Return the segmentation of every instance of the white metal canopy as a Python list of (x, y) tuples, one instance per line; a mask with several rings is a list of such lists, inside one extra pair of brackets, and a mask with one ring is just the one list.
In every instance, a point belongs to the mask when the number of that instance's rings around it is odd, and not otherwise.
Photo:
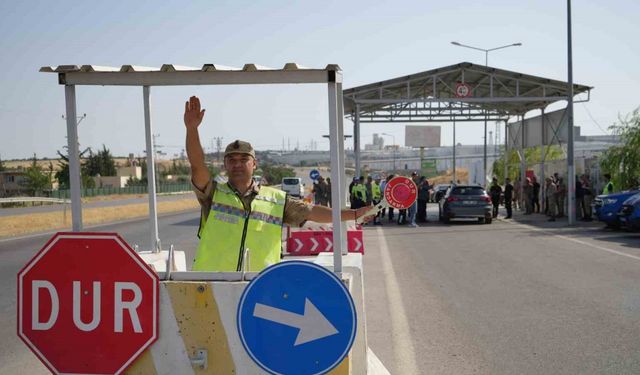
[[(466, 62), (368, 84), (344, 90), (345, 106), (346, 115), (354, 121), (354, 147), (356, 174), (360, 175), (360, 124), (365, 122), (376, 123), (409, 123), (452, 122), (454, 135), (453, 148), (453, 172), (455, 177), (456, 150), (455, 131), (456, 122), (478, 121), (484, 123), (484, 173), (487, 178), (487, 121), (502, 121), (507, 122), (510, 117), (518, 116), (522, 119), (526, 113), (532, 110), (541, 110), (544, 117), (544, 109), (551, 104), (560, 101), (567, 100), (571, 91), (574, 96), (586, 92), (588, 102), (592, 87), (584, 85), (574, 84), (572, 92), (567, 82)], [(457, 89), (461, 84), (469, 89), (466, 95), (460, 95)], [(522, 159), (522, 177), (524, 181), (524, 159)], [(505, 141), (510, 137), (505, 133)]]
[(344, 115), (342, 93), (342, 72), (337, 64), (329, 64), (323, 69), (314, 69), (306, 68), (294, 63), (288, 63), (281, 69), (269, 68), (253, 64), (246, 64), (241, 68), (235, 68), (214, 64), (204, 64), (201, 68), (197, 68), (166, 64), (159, 68), (124, 65), (119, 68), (91, 65), (71, 65), (47, 66), (40, 68), (40, 72), (57, 73), (59, 84), (65, 85), (66, 112), (68, 141), (72, 214), (72, 231), (82, 231), (82, 216), (80, 190), (80, 166), (77, 137), (75, 85), (125, 86), (143, 86), (143, 95), (149, 199), (150, 234), (151, 238), (150, 248), (154, 251), (159, 251), (161, 246), (158, 234), (155, 176), (150, 97), (150, 86), (272, 84), (326, 84), (328, 89), (329, 124), (332, 188), (332, 215), (334, 247), (334, 272), (338, 273), (342, 272), (342, 254), (346, 249), (346, 227), (341, 220), (340, 210), (345, 206), (344, 197), (345, 176), (344, 171), (345, 162), (343, 121)]

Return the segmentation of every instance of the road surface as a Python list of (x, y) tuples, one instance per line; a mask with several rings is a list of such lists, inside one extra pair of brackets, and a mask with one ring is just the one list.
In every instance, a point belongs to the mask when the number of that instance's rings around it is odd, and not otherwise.
[[(432, 222), (419, 228), (400, 227), (394, 224), (365, 227), (366, 254), (364, 260), (365, 292), (369, 346), (393, 374), (640, 374), (640, 235), (610, 232), (599, 229), (576, 229), (517, 224), (499, 220), (490, 225), (463, 223), (447, 225)], [(0, 334), (0, 373), (46, 374), (46, 370), (15, 334), (16, 273), (50, 236), (36, 236), (14, 240), (0, 241)], [(197, 213), (165, 215), (159, 222), (163, 245), (175, 244), (177, 249), (187, 251), (187, 263), (191, 262), (196, 245)], [(119, 232), (130, 244), (147, 242), (148, 225), (144, 219), (92, 229)], [(435, 219), (437, 212), (432, 211), (430, 219)]]

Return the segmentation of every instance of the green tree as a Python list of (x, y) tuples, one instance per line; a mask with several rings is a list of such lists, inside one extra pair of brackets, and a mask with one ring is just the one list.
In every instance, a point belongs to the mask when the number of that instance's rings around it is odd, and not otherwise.
[(85, 173), (89, 176), (97, 176), (98, 174), (102, 176), (116, 176), (117, 174), (114, 158), (103, 143), (103, 149), (96, 154), (95, 155), (91, 149), (89, 149), (89, 155), (83, 166)]
[(103, 176), (116, 176), (117, 172), (114, 159), (110, 152), (103, 143), (103, 149), (98, 152), (98, 156), (100, 163), (100, 174)]
[(43, 191), (51, 186), (49, 177), (47, 176), (37, 164), (37, 158), (35, 153), (31, 164), (25, 171), (23, 186), (28, 190), (29, 195), (34, 196), (41, 195)]
[(604, 152), (600, 165), (603, 173), (610, 173), (616, 190), (623, 190), (637, 188), (639, 183), (640, 173), (640, 108), (637, 108), (630, 114), (623, 118), (619, 118), (619, 123), (613, 125), (609, 127), (612, 133), (620, 137), (620, 144), (611, 147)]
[(166, 172), (167, 175), (176, 175), (180, 176), (189, 175), (191, 171), (189, 167), (183, 162), (178, 162), (174, 159), (171, 166)]
[(294, 177), (296, 176), (295, 172), (292, 168), (285, 166), (270, 164), (261, 165), (262, 172), (262, 176), (267, 180), (269, 184), (279, 184), (284, 177)]
[[(55, 173), (55, 177), (59, 184), (59, 189), (64, 190), (70, 189), (69, 160), (68, 156), (63, 154), (58, 150), (57, 152), (60, 158), (58, 162), (59, 168), (57, 172)], [(83, 156), (91, 149), (86, 149), (78, 154), (79, 154), (81, 166), (81, 183), (83, 188), (91, 188), (95, 187), (95, 183), (91, 177), (87, 172), (83, 162), (82, 161)], [(66, 145), (64, 148), (67, 149)]]
[[(508, 157), (508, 177), (513, 181), (519, 177), (521, 168), (520, 161), (517, 150), (510, 150)], [(541, 153), (542, 149), (542, 145), (537, 147), (529, 148), (525, 149), (525, 158), (527, 166), (529, 166), (540, 163), (542, 159)], [(560, 145), (550, 145), (548, 146), (544, 146), (545, 158), (546, 161), (559, 160), (565, 157)], [(493, 166), (493, 175), (497, 177), (499, 181), (504, 181), (504, 156), (502, 158), (495, 160)]]

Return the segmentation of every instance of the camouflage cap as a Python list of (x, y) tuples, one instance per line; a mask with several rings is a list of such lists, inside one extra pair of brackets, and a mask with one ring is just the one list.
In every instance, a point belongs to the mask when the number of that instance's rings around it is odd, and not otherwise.
[(231, 143), (226, 147), (224, 157), (233, 154), (247, 154), (251, 156), (255, 159), (255, 152), (251, 144), (247, 142), (239, 140), (235, 140), (235, 141)]

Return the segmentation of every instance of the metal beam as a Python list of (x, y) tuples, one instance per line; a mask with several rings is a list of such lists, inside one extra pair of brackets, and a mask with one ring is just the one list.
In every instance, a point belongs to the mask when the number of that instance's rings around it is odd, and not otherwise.
[(567, 100), (567, 97), (563, 96), (551, 96), (543, 97), (537, 96), (535, 97), (480, 97), (458, 98), (454, 97), (448, 98), (430, 98), (408, 99), (355, 99), (354, 102), (358, 104), (389, 104), (400, 103), (431, 102), (480, 103), (501, 103), (524, 102), (550, 102), (554, 101)]
[(289, 71), (278, 70), (268, 71), (214, 71), (210, 72), (194, 71), (162, 72), (158, 71), (146, 72), (95, 72), (91, 73), (77, 72), (60, 73), (59, 80), (61, 84), (75, 85), (158, 86), (212, 85), (261, 84), (284, 84), (342, 82), (342, 75), (340, 71), (328, 70), (311, 70)]

